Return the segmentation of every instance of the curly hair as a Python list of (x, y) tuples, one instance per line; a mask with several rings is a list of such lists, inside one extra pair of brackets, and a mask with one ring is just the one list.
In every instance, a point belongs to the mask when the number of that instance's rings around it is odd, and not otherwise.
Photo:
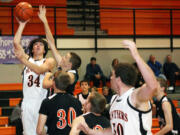
[(37, 39), (32, 40), (29, 45), (28, 48), (30, 58), (31, 57), (33, 57), (33, 52), (32, 52), (34, 44), (37, 42), (39, 42), (43, 43), (45, 52), (43, 55), (44, 58), (47, 54), (48, 50), (48, 44), (45, 40), (41, 38), (37, 38)]

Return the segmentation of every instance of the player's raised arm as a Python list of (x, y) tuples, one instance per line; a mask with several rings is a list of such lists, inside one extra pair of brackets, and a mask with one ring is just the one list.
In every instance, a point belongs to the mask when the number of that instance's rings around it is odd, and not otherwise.
[(157, 87), (157, 82), (155, 77), (154, 74), (150, 68), (144, 61), (139, 54), (135, 44), (134, 42), (127, 40), (125, 40), (122, 42), (124, 46), (130, 50), (132, 56), (136, 62), (141, 73), (144, 79), (145, 83), (146, 84), (139, 88), (139, 90), (137, 92), (136, 96), (138, 101), (147, 101), (152, 98), (154, 92), (156, 91)]
[(26, 24), (28, 21), (24, 22), (22, 22), (17, 19), (17, 20), (19, 24), (19, 26), (16, 33), (15, 34), (13, 42), (14, 47), (14, 51), (20, 51), (24, 58), (25, 56), (26, 60), (28, 57), (28, 56), (29, 55), (25, 54), (20, 42), (21, 41), (22, 33)]
[(46, 39), (48, 40), (48, 43), (52, 51), (52, 53), (59, 67), (62, 58), (58, 51), (57, 50), (55, 46), (55, 42), (49, 26), (46, 16), (46, 10), (45, 6), (41, 5), (39, 7), (39, 11), (38, 15), (41, 21), (43, 22), (46, 35)]

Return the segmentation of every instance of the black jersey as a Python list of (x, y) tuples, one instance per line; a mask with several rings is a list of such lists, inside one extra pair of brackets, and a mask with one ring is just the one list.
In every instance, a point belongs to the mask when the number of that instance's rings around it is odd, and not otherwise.
[(73, 95), (73, 94), (75, 87), (76, 84), (79, 78), (79, 76), (77, 70), (70, 70), (67, 72), (70, 72), (74, 74), (74, 83), (70, 85), (69, 84), (68, 91), (67, 92)]
[[(89, 127), (90, 128), (96, 130), (101, 130), (107, 128), (111, 127), (110, 126), (110, 121), (106, 118), (103, 116), (97, 116), (92, 113), (88, 113), (84, 115), (83, 116), (86, 122)], [(85, 134), (81, 131), (79, 135), (87, 135)]]
[[(76, 70), (68, 70), (67, 72), (73, 73), (74, 75), (74, 83), (68, 86), (67, 92), (72, 95), (73, 95), (73, 94), (75, 87), (76, 84), (79, 78), (78, 71)], [(58, 67), (58, 70), (60, 71), (63, 69), (60, 67)]]
[(173, 131), (168, 132), (166, 135), (175, 135), (171, 133), (174, 132), (178, 131), (177, 135), (179, 135), (180, 133), (180, 119), (176, 111), (176, 109), (174, 105), (171, 100), (172, 99), (170, 99), (165, 96), (163, 96), (160, 101), (155, 101), (157, 113), (156, 111), (157, 115), (157, 117), (158, 117), (160, 121), (159, 122), (160, 126), (164, 126), (165, 124), (165, 118), (164, 113), (162, 107), (162, 103), (165, 101), (169, 102), (171, 105), (172, 112), (173, 122)]
[(51, 96), (43, 101), (39, 112), (41, 114), (43, 114), (47, 116), (47, 119), (46, 124), (48, 128), (48, 132), (47, 130), (48, 135), (69, 135), (69, 133), (71, 129), (72, 120), (76, 118), (78, 116), (82, 114), (81, 107), (82, 109), (81, 103), (71, 95), (67, 93), (59, 93)]

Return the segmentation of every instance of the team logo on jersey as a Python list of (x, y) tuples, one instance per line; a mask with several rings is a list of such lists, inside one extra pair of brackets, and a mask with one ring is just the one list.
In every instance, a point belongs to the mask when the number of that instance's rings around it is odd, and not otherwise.
[(110, 113), (110, 119), (121, 119), (127, 122), (128, 121), (128, 117), (127, 113), (122, 112), (124, 111), (119, 110), (115, 110), (111, 112)]

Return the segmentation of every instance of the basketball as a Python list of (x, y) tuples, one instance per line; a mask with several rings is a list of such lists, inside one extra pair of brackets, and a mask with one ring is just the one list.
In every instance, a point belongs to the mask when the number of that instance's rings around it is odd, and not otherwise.
[(17, 4), (15, 8), (15, 14), (17, 18), (21, 21), (23, 21), (23, 22), (28, 20), (29, 19), (33, 16), (33, 9), (31, 5), (32, 4), (30, 4), (26, 2), (21, 2)]

